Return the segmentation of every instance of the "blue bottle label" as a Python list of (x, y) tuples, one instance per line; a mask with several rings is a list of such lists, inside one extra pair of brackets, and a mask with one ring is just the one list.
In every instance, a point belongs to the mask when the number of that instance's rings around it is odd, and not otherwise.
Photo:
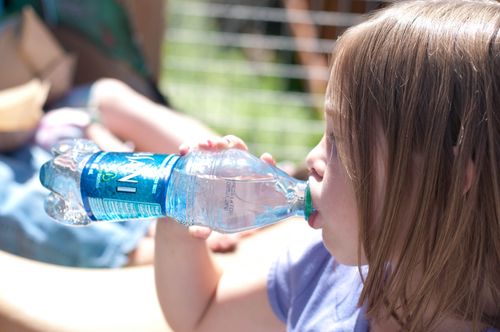
[(91, 220), (120, 220), (155, 217), (166, 215), (166, 190), (171, 172), (180, 156), (176, 155), (164, 155), (148, 153), (116, 153), (100, 152), (91, 156), (83, 170), (80, 183), (81, 193), (84, 206)]

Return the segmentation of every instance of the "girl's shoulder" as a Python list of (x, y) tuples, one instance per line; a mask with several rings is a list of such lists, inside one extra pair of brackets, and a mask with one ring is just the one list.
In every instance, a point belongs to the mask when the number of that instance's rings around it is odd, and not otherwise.
[(350, 327), (346, 330), (354, 330), (360, 310), (357, 305), (362, 286), (358, 268), (354, 266), (347, 266), (339, 264), (330, 254), (322, 243), (321, 232), (317, 232), (310, 234), (304, 234), (302, 239), (298, 240), (276, 261), (269, 274), (268, 285), (268, 293), (270, 302), (274, 312), (282, 321), (286, 322), (289, 328), (294, 331), (328, 331)]

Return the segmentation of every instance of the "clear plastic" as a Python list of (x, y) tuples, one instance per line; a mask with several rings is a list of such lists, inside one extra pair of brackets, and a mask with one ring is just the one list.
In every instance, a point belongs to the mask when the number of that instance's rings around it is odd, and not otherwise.
[(65, 140), (53, 146), (52, 151), (54, 158), (43, 165), (40, 170), (40, 182), (52, 192), (45, 198), (45, 210), (47, 214), (57, 221), (70, 225), (86, 225), (92, 222), (83, 206), (80, 189), (80, 176), (87, 161), (93, 154), (100, 151), (96, 144), (87, 140)]
[[(45, 206), (47, 213), (58, 221), (72, 225), (86, 225), (92, 222), (105, 220), (112, 221), (168, 216), (187, 226), (194, 225), (206, 226), (214, 230), (225, 233), (237, 232), (272, 224), (292, 216), (302, 216), (306, 218), (311, 211), (307, 183), (293, 178), (279, 169), (242, 150), (236, 149), (228, 149), (220, 151), (194, 151), (182, 157), (171, 155), (139, 155), (125, 159), (133, 161), (132, 165), (117, 160), (123, 160), (123, 154), (108, 154), (104, 157), (96, 157), (99, 152), (97, 147), (88, 140), (73, 140), (62, 143), (53, 148), (54, 159), (42, 166), (40, 177), (42, 184), (53, 192), (47, 198)], [(100, 173), (96, 180), (92, 179), (91, 183), (99, 182), (99, 188), (90, 194), (86, 192), (87, 174)], [(113, 181), (104, 183), (103, 175), (120, 173), (117, 177), (121, 189), (105, 188), (112, 185)], [(137, 160), (153, 159), (157, 157), (158, 163), (138, 166)], [(93, 195), (91, 200), (101, 200), (98, 205), (85, 204), (88, 195)], [(109, 196), (116, 191), (128, 191), (118, 198)], [(124, 202), (124, 198), (134, 194), (134, 202)], [(101, 211), (93, 211), (101, 208), (103, 204), (109, 204)], [(155, 195), (151, 195), (151, 185), (155, 188)], [(123, 184), (131, 186), (124, 189)]]

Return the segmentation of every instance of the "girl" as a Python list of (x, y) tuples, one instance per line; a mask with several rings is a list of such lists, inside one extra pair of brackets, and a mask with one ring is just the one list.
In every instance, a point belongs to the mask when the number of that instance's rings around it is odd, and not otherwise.
[[(158, 222), (156, 237), (156, 277), (159, 299), (167, 320), (176, 331), (341, 331), (497, 331), (500, 327), (500, 113), (500, 4), (495, 1), (403, 1), (379, 12), (368, 21), (350, 29), (340, 38), (334, 51), (325, 109), (326, 127), (324, 137), (307, 157), (313, 203), (317, 211), (308, 221), (312, 228), (321, 228), (322, 238), (295, 245), (286, 256), (279, 258), (269, 271), (252, 270), (250, 275), (217, 268), (203, 242), (174, 222)], [(245, 147), (239, 138), (229, 137), (218, 141), (199, 144), (199, 148)]]

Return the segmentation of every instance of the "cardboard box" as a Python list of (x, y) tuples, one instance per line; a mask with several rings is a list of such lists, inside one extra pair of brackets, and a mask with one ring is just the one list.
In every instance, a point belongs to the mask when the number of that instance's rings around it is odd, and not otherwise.
[(1, 90), (15, 86), (28, 82), (33, 77), (30, 69), (24, 62), (19, 55), (18, 48), (17, 49), (18, 41), (16, 34), (16, 22), (11, 20), (5, 24), (0, 32), (0, 52), (2, 59), (0, 62), (0, 90)]
[(37, 79), (33, 79), (27, 83), (14, 87), (0, 91), (0, 132), (7, 132), (19, 130), (29, 130), (36, 127), (43, 113), (42, 107), (46, 99), (49, 87), (47, 83), (43, 83)]
[(27, 83), (14, 87), (0, 91), (0, 152), (12, 151), (26, 143), (32, 136), (43, 114), (42, 107), (46, 99), (48, 93), (49, 87), (48, 83), (43, 83), (37, 79), (33, 79)]
[(12, 18), (0, 28), (0, 54), (2, 54), (2, 61), (0, 61), (0, 90), (26, 83), (34, 78), (38, 78), (49, 83), (51, 87), (47, 100), (54, 100), (61, 96), (72, 86), (75, 63), (75, 57), (70, 54), (67, 54), (31, 7), (26, 7), (20, 17)]

